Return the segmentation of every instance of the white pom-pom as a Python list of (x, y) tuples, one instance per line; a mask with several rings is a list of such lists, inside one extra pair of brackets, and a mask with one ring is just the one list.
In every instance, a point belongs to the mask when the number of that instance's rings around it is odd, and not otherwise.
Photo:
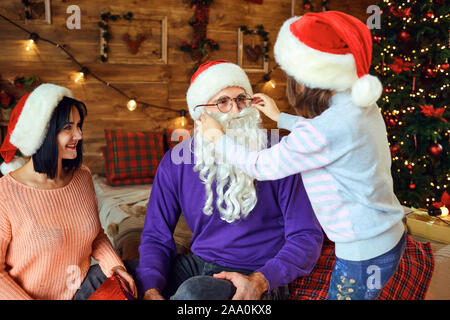
[(25, 165), (26, 161), (24, 158), (19, 157), (15, 156), (13, 160), (8, 163), (4, 162), (0, 165), (0, 171), (1, 171), (3, 175), (5, 175), (20, 168), (24, 165)]
[(352, 99), (353, 103), (357, 106), (363, 107), (367, 107), (373, 105), (380, 97), (382, 93), (382, 85), (378, 78), (374, 76), (368, 74), (358, 79), (353, 85), (352, 88)]

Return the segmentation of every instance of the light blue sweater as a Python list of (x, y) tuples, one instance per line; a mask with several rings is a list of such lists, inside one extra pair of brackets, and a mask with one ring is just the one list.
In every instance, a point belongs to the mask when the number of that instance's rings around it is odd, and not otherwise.
[(316, 215), (328, 238), (336, 243), (336, 256), (343, 259), (355, 261), (367, 260), (386, 253), (396, 245), (404, 233), (404, 226), (402, 222), (403, 210), (393, 191), (393, 183), (390, 169), (391, 159), (385, 124), (378, 108), (375, 104), (366, 108), (357, 107), (352, 104), (351, 95), (345, 91), (334, 95), (329, 108), (320, 115), (312, 119), (307, 119), (282, 113), (278, 121), (278, 126), (292, 132), (272, 148), (257, 152), (235, 143), (232, 139), (225, 135), (216, 141), (216, 151), (222, 154), (227, 161), (259, 180), (273, 180), (301, 172), (306, 190)]

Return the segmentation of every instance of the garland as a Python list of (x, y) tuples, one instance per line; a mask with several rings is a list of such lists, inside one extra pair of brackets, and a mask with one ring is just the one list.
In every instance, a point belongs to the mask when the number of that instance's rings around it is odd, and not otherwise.
[(264, 62), (269, 60), (269, 42), (268, 44), (269, 39), (268, 36), (269, 32), (265, 31), (263, 25), (259, 25), (255, 26), (256, 30), (251, 30), (246, 26), (244, 25), (240, 27), (240, 28), (244, 35), (252, 34), (256, 34), (260, 36), (262, 40), (263, 44), (263, 51), (262, 53), (264, 58)]
[[(0, 107), (4, 109), (8, 109), (13, 108), (15, 107), (18, 101), (15, 96), (12, 93), (2, 90), (0, 92)], [(31, 76), (27, 78), (23, 76), (19, 76), (17, 75), (11, 83), (13, 85), (18, 88), (20, 88), (24, 86), (30, 86), (34, 85), (37, 80), (36, 76)]]
[(108, 41), (111, 37), (111, 34), (109, 26), (109, 21), (113, 21), (114, 22), (122, 18), (126, 20), (131, 21), (133, 14), (132, 12), (129, 12), (122, 15), (116, 14), (114, 15), (109, 12), (106, 12), (101, 14), (101, 20), (98, 24), (101, 30), (102, 43), (101, 48), (101, 53), (100, 58), (102, 62), (106, 62), (108, 59)]
[(193, 38), (191, 42), (184, 40), (180, 48), (181, 51), (190, 53), (192, 60), (197, 62), (192, 70), (192, 74), (196, 71), (200, 64), (209, 56), (207, 48), (211, 50), (219, 50), (219, 46), (217, 42), (207, 37), (207, 26), (209, 22), (209, 12), (210, 6), (213, 2), (213, 0), (190, 0), (189, 3), (191, 8), (195, 6), (194, 16), (189, 21), (189, 25), (193, 27), (194, 31)]

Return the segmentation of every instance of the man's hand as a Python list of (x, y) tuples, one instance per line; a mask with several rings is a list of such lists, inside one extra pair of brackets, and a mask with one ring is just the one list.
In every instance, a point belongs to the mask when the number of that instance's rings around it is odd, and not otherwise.
[(236, 288), (236, 292), (232, 299), (233, 300), (257, 300), (261, 299), (262, 294), (269, 288), (268, 283), (263, 274), (259, 272), (255, 272), (248, 276), (235, 272), (226, 272), (224, 271), (217, 274), (212, 275), (216, 278), (221, 279), (225, 279), (231, 281)]
[(148, 290), (147, 290), (144, 295), (142, 299), (145, 300), (165, 300), (162, 296), (157, 289), (153, 288), (152, 288)]

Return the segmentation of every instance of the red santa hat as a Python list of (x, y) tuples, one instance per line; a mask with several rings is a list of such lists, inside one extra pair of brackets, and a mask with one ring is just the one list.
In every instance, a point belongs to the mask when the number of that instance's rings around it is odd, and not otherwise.
[(358, 106), (370, 106), (378, 100), (382, 92), (382, 85), (378, 78), (368, 74), (372, 57), (372, 39), (370, 31), (366, 25), (355, 17), (336, 11), (327, 11), (316, 13), (308, 13), (301, 17), (293, 17), (284, 22), (279, 32), (274, 48), (275, 59), (283, 70), (297, 81), (311, 88), (316, 88), (343, 91), (351, 89), (353, 103)]
[(6, 137), (0, 149), (0, 153), (4, 160), (0, 166), (0, 170), (4, 175), (19, 168), (25, 164), (25, 159), (15, 156), (17, 149), (25, 156), (33, 156), (41, 146), (46, 136), (49, 122), (55, 108), (64, 97), (73, 97), (72, 92), (66, 88), (52, 84), (43, 84), (21, 98), (13, 110), (11, 115)]
[(239, 66), (226, 60), (207, 61), (201, 65), (194, 74), (191, 79), (190, 86), (187, 92), (187, 102), (192, 119), (197, 120), (201, 114), (202, 109), (198, 108), (194, 112), (194, 107), (201, 104), (205, 104), (215, 95), (221, 90), (225, 88), (235, 86), (243, 88), (248, 95), (253, 95), (251, 84), (244, 70)]

